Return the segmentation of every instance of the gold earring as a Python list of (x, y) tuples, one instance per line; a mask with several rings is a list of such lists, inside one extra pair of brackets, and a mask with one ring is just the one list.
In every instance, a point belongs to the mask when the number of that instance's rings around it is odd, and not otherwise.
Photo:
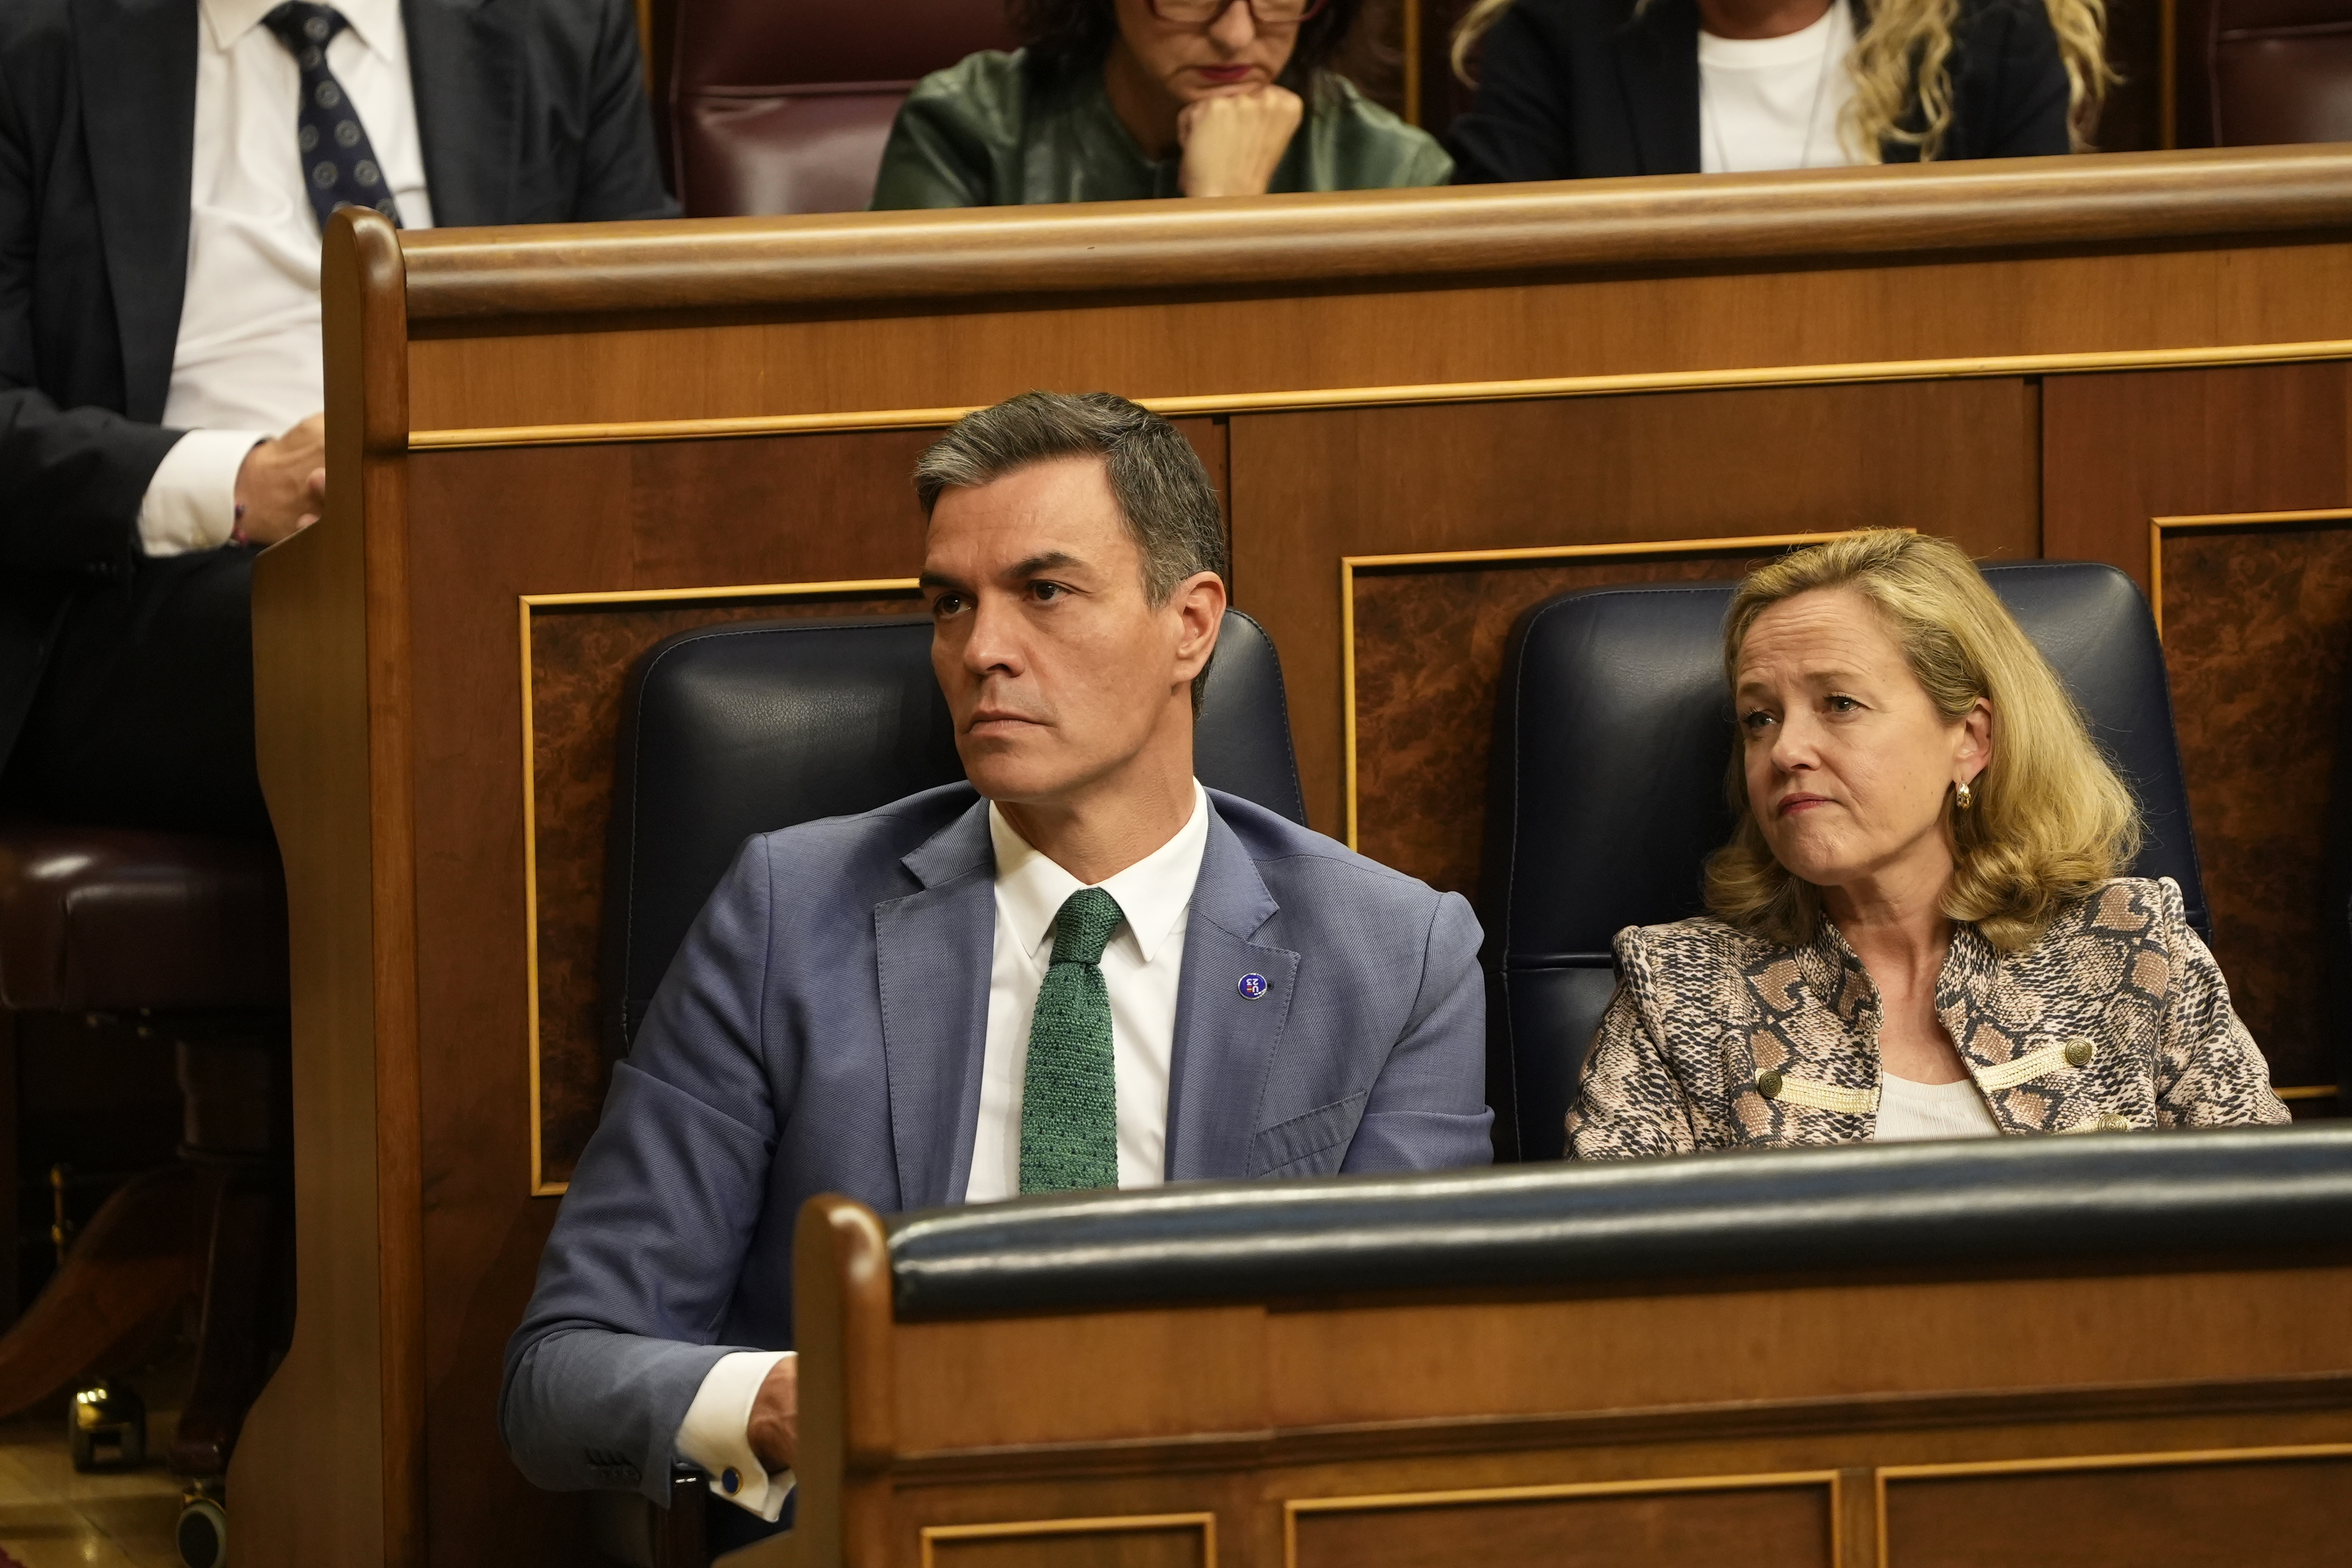
[(1963, 782), (1956, 784), (1955, 795), (1956, 804), (1960, 810), (1965, 811), (1971, 809), (1974, 803), (1974, 793), (1969, 784)]

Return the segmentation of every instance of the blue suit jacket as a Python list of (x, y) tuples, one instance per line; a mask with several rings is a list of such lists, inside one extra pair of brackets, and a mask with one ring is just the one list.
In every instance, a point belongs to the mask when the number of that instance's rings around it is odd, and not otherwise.
[[(793, 1235), (798, 1209), (813, 1194), (842, 1192), (887, 1213), (961, 1202), (970, 1170), (978, 1114), (994, 926), (993, 858), (984, 803), (963, 784), (916, 795), (868, 815), (808, 824), (749, 840), (674, 960), (583, 1155), (544, 1254), (533, 1300), (509, 1349), (500, 1421), (509, 1449), (530, 1479), (548, 1488), (635, 1487), (666, 1500), (673, 1438), (705, 1373), (730, 1350), (793, 1346)], [(1245, 801), (1212, 792), (1209, 836), (1188, 921), (1175, 1028), (1166, 1143), (1171, 1181), (1449, 1168), (1489, 1162), (1479, 928), (1468, 906)], [(1249, 973), (1269, 982), (1256, 1000), (1238, 990)]]

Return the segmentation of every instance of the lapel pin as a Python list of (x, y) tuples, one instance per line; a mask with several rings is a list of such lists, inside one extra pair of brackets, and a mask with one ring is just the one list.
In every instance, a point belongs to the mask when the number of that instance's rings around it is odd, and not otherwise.
[(1251, 972), (1241, 977), (1237, 988), (1240, 995), (1248, 1000), (1261, 999), (1269, 990), (1269, 983), (1265, 975)]

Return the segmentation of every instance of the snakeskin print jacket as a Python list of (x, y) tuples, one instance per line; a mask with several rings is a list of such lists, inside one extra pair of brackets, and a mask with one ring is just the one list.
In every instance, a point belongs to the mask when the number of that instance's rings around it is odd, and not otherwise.
[[(2003, 955), (1969, 925), (1958, 926), (1937, 986), (1936, 1009), (2001, 1131), (2014, 1134), (2285, 1122), (2289, 1113), (2270, 1089), (2265, 1060), (2232, 1009), (2220, 968), (2187, 921), (2174, 881), (2118, 879), (2062, 912), (2029, 950)], [(1878, 994), (1867, 973), (1829, 921), (1811, 944), (1790, 950), (1705, 918), (1619, 932), (1614, 944), (1620, 982), (1587, 1058), (1583, 1088), (1566, 1121), (1576, 1158), (1621, 1158), (1726, 1147), (1842, 1143), (1874, 1138), (1880, 1086)]]

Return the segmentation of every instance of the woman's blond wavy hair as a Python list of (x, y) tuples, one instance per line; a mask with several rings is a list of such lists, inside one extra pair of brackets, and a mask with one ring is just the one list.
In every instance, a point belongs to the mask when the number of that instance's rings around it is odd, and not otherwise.
[[(1953, 85), (1948, 68), (1960, 0), (1854, 0), (1861, 11), (1859, 37), (1845, 63), (1856, 89), (1841, 120), (1840, 133), (1847, 145), (1869, 162), (1878, 162), (1887, 142), (1916, 146), (1922, 162), (1938, 157), (1953, 121)], [(2044, 0), (2070, 85), (2070, 135), (2075, 152), (2088, 151), (2105, 90), (2119, 79), (2105, 58), (2105, 0)], [(1451, 46), (1453, 70), (1465, 85), (1475, 85), (1470, 65), (1479, 42), (1514, 0), (1476, 0), (1456, 26)], [(1636, 16), (1653, 0), (1636, 0)]]
[[(1946, 807), (1956, 867), (1940, 907), (1947, 918), (1972, 923), (1995, 948), (2013, 952), (2030, 945), (2064, 905), (2089, 894), (2132, 860), (2142, 829), (2136, 802), (2090, 735), (2080, 712), (2049, 665), (1961, 549), (1947, 540), (1895, 530), (1862, 531), (1783, 556), (1750, 574), (1736, 594), (1724, 627), (1724, 666), (1727, 688), (1735, 689), (1743, 642), (1760, 613), (1810, 590), (1849, 589), (1874, 605), (1937, 710), (1957, 724), (1981, 698), (1991, 707), (1992, 757), (1972, 784), (1973, 808)], [(1778, 863), (1748, 802), (1741, 743), (1735, 741), (1727, 792), (1738, 825), (1729, 844), (1710, 858), (1705, 879), (1708, 911), (1734, 926), (1785, 946), (1805, 945), (1817, 936), (1822, 916), (1821, 891)]]

